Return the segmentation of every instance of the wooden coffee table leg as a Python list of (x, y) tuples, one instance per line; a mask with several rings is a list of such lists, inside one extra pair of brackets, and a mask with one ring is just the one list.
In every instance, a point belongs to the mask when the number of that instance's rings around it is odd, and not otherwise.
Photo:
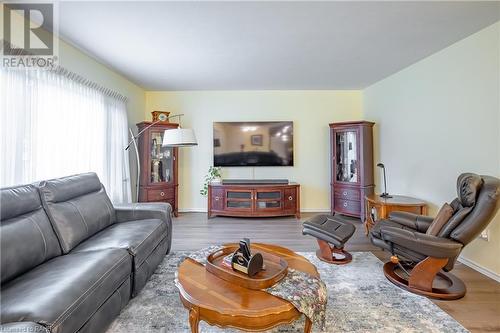
[(311, 332), (312, 324), (311, 320), (307, 317), (306, 316), (305, 321), (304, 333), (309, 333)]
[(199, 319), (199, 311), (197, 307), (194, 307), (190, 309), (189, 314), (189, 320), (191, 331), (193, 333), (198, 333)]

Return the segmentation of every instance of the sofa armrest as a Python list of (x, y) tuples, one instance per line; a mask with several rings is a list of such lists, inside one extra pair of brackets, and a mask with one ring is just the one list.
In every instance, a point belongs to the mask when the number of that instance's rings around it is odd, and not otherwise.
[(45, 333), (51, 333), (45, 327), (33, 322), (13, 322), (9, 323), (5, 323), (0, 325), (0, 333), (18, 333), (22, 332)]
[(159, 219), (164, 221), (169, 224), (171, 224), (171, 212), (172, 212), (170, 204), (166, 203), (133, 203), (129, 204), (116, 205), (114, 206), (115, 210), (116, 220), (117, 223), (124, 222), (133, 220), (154, 219)]
[(413, 229), (417, 231), (425, 233), (429, 227), (432, 222), (434, 218), (429, 216), (419, 215), (413, 213), (398, 211), (394, 211), (389, 214), (389, 219), (394, 222)]
[(395, 227), (381, 227), (381, 233), (383, 240), (408, 249), (426, 256), (438, 258), (454, 258), (458, 256), (463, 246), (462, 244), (453, 240), (434, 236), (402, 229)]

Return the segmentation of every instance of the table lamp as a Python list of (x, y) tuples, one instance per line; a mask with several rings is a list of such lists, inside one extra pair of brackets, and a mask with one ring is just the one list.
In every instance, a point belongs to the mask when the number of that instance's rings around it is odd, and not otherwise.
[(384, 188), (384, 193), (381, 194), (380, 197), (385, 198), (392, 198), (387, 191), (386, 174), (385, 167), (383, 163), (378, 163), (377, 166), (378, 167), (382, 169), (383, 169)]

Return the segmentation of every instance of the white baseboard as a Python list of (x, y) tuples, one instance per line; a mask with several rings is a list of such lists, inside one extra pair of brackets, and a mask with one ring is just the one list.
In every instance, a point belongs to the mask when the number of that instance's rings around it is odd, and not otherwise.
[(189, 212), (198, 213), (207, 213), (207, 209), (205, 208), (180, 208), (177, 210), (181, 213), (191, 213)]
[(301, 208), (301, 213), (326, 213), (331, 212), (330, 209), (324, 208), (303, 208), (302, 210)]
[(473, 261), (462, 256), (459, 256), (458, 261), (463, 264), (477, 271), (498, 282), (500, 282), (500, 274), (494, 272), (478, 264)]
[[(196, 213), (207, 213), (207, 209), (205, 208), (179, 208), (179, 212), (182, 213), (189, 213), (191, 212)], [(326, 213), (330, 212), (330, 209), (320, 208), (304, 208), (306, 209), (301, 209), (301, 213)]]

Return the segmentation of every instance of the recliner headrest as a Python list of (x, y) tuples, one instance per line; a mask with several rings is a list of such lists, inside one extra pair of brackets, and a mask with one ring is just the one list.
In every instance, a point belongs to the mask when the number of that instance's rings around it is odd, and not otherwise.
[(457, 182), (457, 191), (458, 197), (463, 207), (471, 207), (475, 205), (478, 194), (483, 184), (483, 179), (479, 175), (471, 173), (463, 173), (458, 177)]

